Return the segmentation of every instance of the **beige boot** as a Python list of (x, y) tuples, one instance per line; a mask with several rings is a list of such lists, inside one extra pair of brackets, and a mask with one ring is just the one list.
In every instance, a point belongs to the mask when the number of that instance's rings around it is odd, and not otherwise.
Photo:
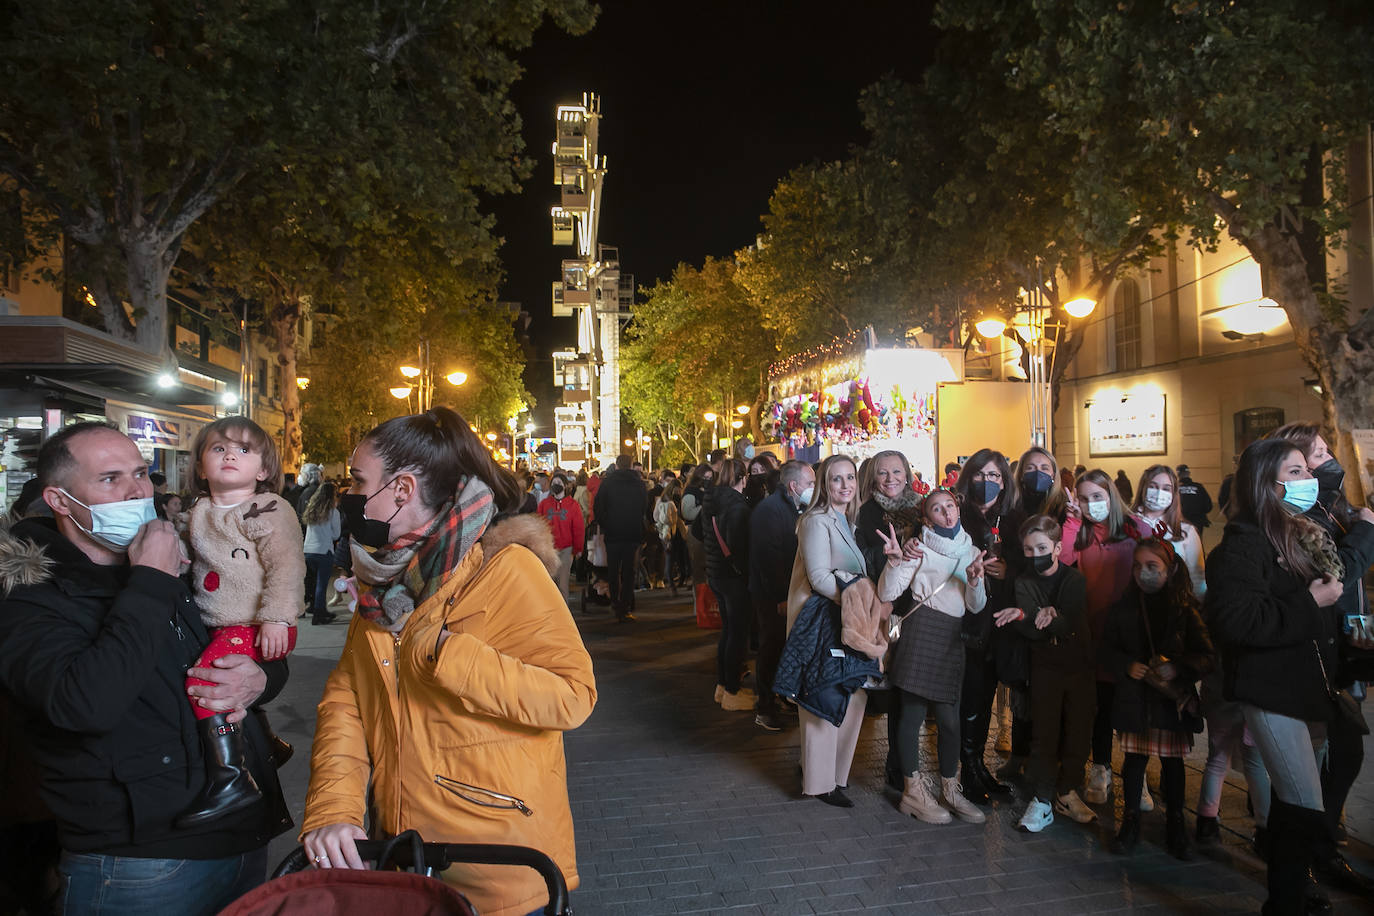
[(985, 822), (985, 814), (962, 795), (962, 788), (957, 777), (942, 777), (943, 800), (950, 810), (960, 819), (970, 823), (980, 824)]
[(899, 804), (900, 811), (926, 823), (935, 824), (949, 824), (952, 819), (950, 813), (931, 795), (925, 777), (918, 773), (913, 775), (906, 776), (904, 780), (905, 790)]

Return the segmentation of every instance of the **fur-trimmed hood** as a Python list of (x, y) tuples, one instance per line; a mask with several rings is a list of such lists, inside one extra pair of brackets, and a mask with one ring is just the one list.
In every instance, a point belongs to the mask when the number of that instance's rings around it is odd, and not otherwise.
[(6, 515), (0, 515), (0, 598), (7, 596), (14, 587), (34, 585), (47, 581), (51, 577), (55, 562), (47, 556), (45, 548), (31, 539), (13, 534), (11, 530), (11, 519)]
[(554, 546), (553, 535), (548, 523), (537, 514), (518, 514), (497, 517), (489, 526), (479, 542), (482, 546), (484, 563), (502, 549), (512, 544), (518, 544), (525, 547), (535, 554), (552, 577), (556, 576), (559, 565), (558, 553)]

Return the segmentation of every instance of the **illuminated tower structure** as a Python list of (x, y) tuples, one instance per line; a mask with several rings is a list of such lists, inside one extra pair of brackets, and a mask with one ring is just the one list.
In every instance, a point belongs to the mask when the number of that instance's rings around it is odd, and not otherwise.
[(555, 381), (562, 391), (562, 404), (554, 408), (561, 463), (574, 467), (587, 458), (604, 465), (621, 452), (619, 363), (620, 331), (629, 318), (634, 292), (633, 276), (620, 271), (617, 248), (599, 243), (598, 231), (608, 161), (598, 153), (599, 97), (588, 92), (580, 105), (559, 105), (556, 114), (556, 138), (554, 142), (554, 182), (560, 193), (560, 203), (552, 209), (552, 239), (554, 246), (574, 246), (573, 257), (562, 260), (561, 279), (552, 284), (552, 315), (577, 318), (578, 334), (577, 351), (555, 353)]

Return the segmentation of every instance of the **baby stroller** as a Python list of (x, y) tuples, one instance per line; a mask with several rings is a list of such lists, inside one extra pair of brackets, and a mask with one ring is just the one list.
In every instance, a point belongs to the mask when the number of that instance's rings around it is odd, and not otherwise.
[(505, 845), (424, 843), (418, 832), (411, 829), (387, 841), (357, 841), (360, 859), (376, 862), (376, 869), (364, 871), (345, 869), (306, 870), (308, 864), (304, 848), (297, 848), (282, 861), (269, 881), (245, 895), (219, 913), (225, 916), (344, 916), (348, 914), (426, 916), (480, 916), (457, 889), (432, 876), (456, 862), (477, 864), (529, 866), (539, 872), (548, 887), (549, 901), (543, 911), (546, 916), (572, 916), (565, 879), (556, 864), (545, 853), (526, 847)]

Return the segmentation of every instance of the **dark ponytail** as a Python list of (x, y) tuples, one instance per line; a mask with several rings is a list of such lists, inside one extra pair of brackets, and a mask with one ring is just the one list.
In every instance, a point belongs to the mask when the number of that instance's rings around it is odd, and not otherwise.
[(419, 414), (393, 418), (377, 426), (364, 437), (362, 444), (368, 444), (382, 461), (386, 477), (404, 471), (414, 473), (420, 481), (420, 497), (426, 508), (436, 508), (454, 499), (461, 477), (471, 475), (481, 479), (493, 492), (498, 511), (517, 509), (524, 494), (512, 474), (497, 464), (483, 443), (461, 416), (450, 408), (439, 406)]

